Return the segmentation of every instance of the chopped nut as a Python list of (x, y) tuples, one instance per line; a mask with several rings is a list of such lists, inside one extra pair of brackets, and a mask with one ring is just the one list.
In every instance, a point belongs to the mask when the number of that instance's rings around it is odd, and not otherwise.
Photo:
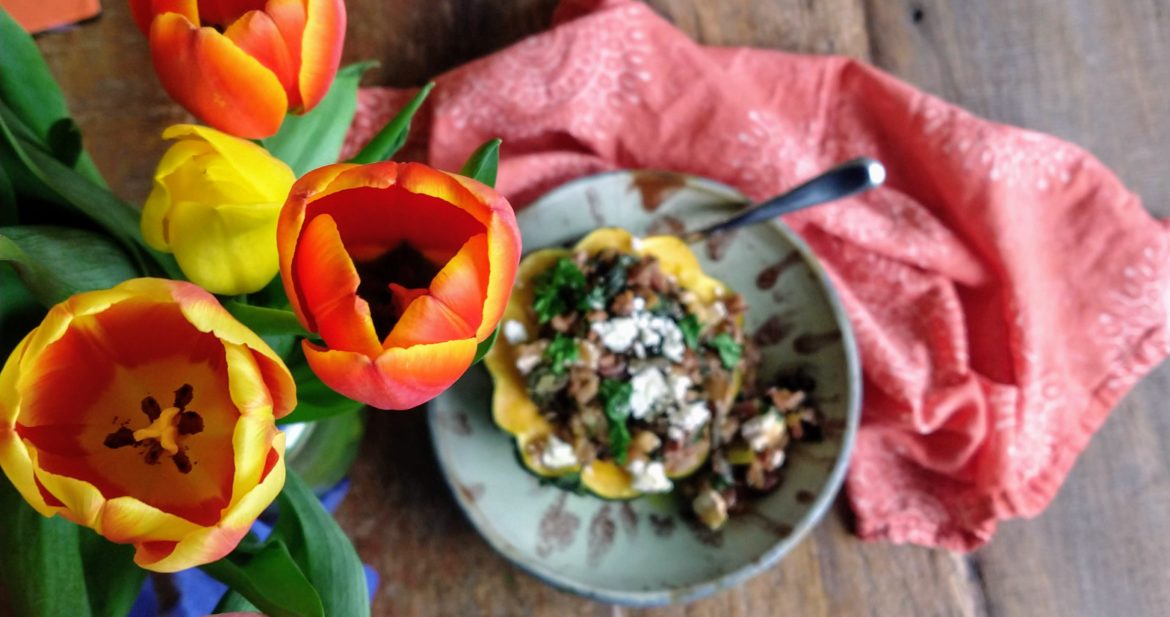
[(599, 388), (600, 382), (596, 372), (591, 369), (584, 367), (573, 367), (570, 372), (570, 377), (568, 389), (569, 393), (579, 404), (584, 405), (596, 397)]
[(617, 378), (622, 376), (626, 369), (626, 362), (624, 358), (614, 353), (605, 353), (599, 358), (598, 362), (597, 371), (601, 376), (609, 378)]
[(742, 295), (738, 294), (732, 294), (724, 299), (723, 303), (729, 314), (734, 315), (740, 315), (746, 312), (748, 308), (747, 304)]
[(721, 528), (727, 519), (727, 504), (723, 497), (713, 489), (707, 488), (698, 494), (692, 502), (692, 508), (698, 517), (709, 529), (716, 530)]
[(578, 320), (578, 313), (574, 311), (567, 314), (557, 315), (551, 318), (550, 323), (554, 330), (561, 333), (565, 333), (569, 332)]
[(599, 359), (601, 355), (601, 351), (596, 344), (587, 340), (578, 340), (578, 357), (577, 364), (592, 369), (596, 369)]
[(544, 352), (548, 345), (548, 341), (544, 340), (540, 340), (532, 343), (517, 345), (515, 365), (522, 375), (527, 375), (533, 371), (540, 363), (543, 357)]
[(805, 399), (806, 394), (802, 391), (793, 392), (785, 388), (773, 388), (768, 393), (771, 400), (776, 407), (782, 411), (786, 412), (796, 410)]
[(629, 447), (629, 451), (631, 456), (638, 454), (648, 455), (658, 448), (661, 444), (660, 438), (650, 431), (644, 430), (637, 433), (632, 439)]
[(630, 290), (626, 290), (616, 296), (611, 303), (611, 312), (616, 315), (625, 316), (631, 315), (635, 309), (635, 296), (634, 292)]
[(660, 274), (656, 258), (648, 258), (632, 265), (628, 271), (627, 281), (630, 286), (650, 287), (656, 271)]
[(597, 310), (589, 311), (586, 315), (586, 321), (591, 322), (604, 321), (608, 319), (609, 315), (605, 310)]

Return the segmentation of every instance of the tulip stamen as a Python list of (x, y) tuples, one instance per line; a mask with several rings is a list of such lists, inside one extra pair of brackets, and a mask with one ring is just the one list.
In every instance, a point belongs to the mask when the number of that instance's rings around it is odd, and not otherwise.
[(179, 471), (185, 474), (191, 471), (193, 464), (186, 452), (179, 444), (179, 437), (197, 434), (203, 431), (204, 426), (202, 417), (197, 411), (185, 409), (194, 399), (193, 385), (185, 384), (176, 390), (173, 405), (164, 409), (153, 396), (146, 396), (141, 403), (141, 410), (151, 422), (147, 427), (135, 430), (123, 425), (105, 437), (104, 444), (107, 448), (116, 449), (127, 446), (143, 447), (144, 462), (151, 465), (158, 464), (163, 454), (169, 455)]

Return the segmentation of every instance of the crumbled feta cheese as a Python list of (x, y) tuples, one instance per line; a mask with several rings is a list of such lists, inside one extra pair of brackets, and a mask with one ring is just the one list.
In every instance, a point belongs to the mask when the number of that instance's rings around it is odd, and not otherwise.
[(766, 463), (769, 470), (773, 470), (782, 466), (786, 459), (785, 451), (781, 449), (773, 450)]
[(671, 414), (670, 419), (671, 425), (679, 427), (685, 434), (692, 434), (700, 429), (710, 420), (711, 416), (710, 411), (705, 401), (698, 401), (676, 411)]
[(631, 248), (636, 252), (640, 251), (643, 245), (643, 240), (639, 237), (635, 236), (631, 238)]
[(753, 450), (759, 452), (778, 443), (785, 433), (786, 427), (777, 414), (771, 411), (762, 415), (757, 416), (743, 423), (741, 430), (743, 436)]
[(667, 492), (673, 489), (673, 483), (666, 477), (664, 464), (656, 461), (648, 462), (643, 459), (635, 459), (627, 466), (627, 470), (633, 477), (632, 487), (636, 490), (643, 493), (652, 493)]
[(502, 329), (505, 338), (507, 342), (514, 345), (527, 342), (529, 335), (528, 331), (524, 324), (514, 319), (510, 319), (505, 322)]
[(548, 469), (561, 469), (574, 466), (579, 462), (571, 445), (561, 440), (554, 435), (549, 435), (544, 447), (540, 455), (540, 462), (542, 466)]
[(642, 419), (650, 416), (659, 400), (671, 395), (671, 391), (661, 371), (653, 367), (647, 367), (633, 376), (631, 380), (632, 391), (629, 404), (631, 416), (637, 419)]
[(606, 321), (595, 322), (591, 325), (591, 329), (598, 334), (603, 345), (612, 351), (619, 353), (626, 353), (638, 338), (639, 330), (635, 319), (628, 317), (620, 317)]
[(528, 375), (539, 365), (542, 359), (542, 354), (538, 353), (529, 353), (519, 355), (516, 360), (515, 363), (517, 370), (523, 375)]
[(713, 530), (719, 529), (727, 520), (727, 504), (725, 499), (717, 492), (712, 489), (707, 489), (696, 496), (692, 503), (692, 509), (703, 523)]
[(646, 303), (645, 299), (639, 296), (636, 296), (633, 301), (633, 307), (635, 311), (643, 311), (646, 307)]
[(719, 318), (723, 318), (727, 317), (728, 313), (726, 306), (723, 302), (715, 302), (712, 306), (713, 310)]
[(680, 404), (685, 403), (687, 394), (693, 383), (691, 379), (686, 375), (672, 373), (668, 375), (668, 382), (675, 401)]

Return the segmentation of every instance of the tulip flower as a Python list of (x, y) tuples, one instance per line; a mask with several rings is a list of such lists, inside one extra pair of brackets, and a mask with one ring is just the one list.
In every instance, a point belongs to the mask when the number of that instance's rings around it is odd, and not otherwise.
[(327, 386), (359, 402), (383, 409), (404, 409), (420, 405), (450, 386), (472, 364), (478, 344), (493, 334), (509, 297), (521, 251), (519, 234), (510, 204), (494, 190), (472, 179), (439, 171), (419, 164), (386, 162), (366, 165), (335, 164), (310, 172), (295, 184), (282, 210), (277, 232), (281, 275), (293, 309), (306, 329), (319, 334), (325, 345), (304, 341), (303, 346), (309, 366)]
[(256, 335), (230, 316), (209, 293), (189, 283), (157, 279), (132, 279), (111, 289), (78, 294), (51, 309), (42, 323), (19, 344), (0, 371), (0, 467), (31, 506), (46, 517), (58, 514), (115, 542), (135, 545), (135, 563), (152, 571), (171, 572), (211, 562), (228, 554), (241, 540), (259, 514), (274, 500), (284, 484), (284, 435), (273, 422), (295, 407), (295, 382), (278, 356)]
[(344, 0), (130, 0), (131, 11), (141, 31), (149, 36), (155, 70), (168, 94), (202, 121), (228, 133), (245, 138), (264, 138), (276, 133), (287, 111), (297, 113), (312, 109), (326, 94), (339, 65), (346, 25)]
[(155, 173), (154, 185), (142, 213), (141, 230), (146, 242), (157, 250), (174, 253), (181, 269), (190, 280), (215, 293), (232, 295), (257, 291), (271, 281), (278, 271), (276, 244), (276, 224), (281, 207), (296, 177), (289, 167), (256, 144), (204, 127), (192, 125), (175, 125), (164, 131), (163, 138), (177, 140), (164, 155)]

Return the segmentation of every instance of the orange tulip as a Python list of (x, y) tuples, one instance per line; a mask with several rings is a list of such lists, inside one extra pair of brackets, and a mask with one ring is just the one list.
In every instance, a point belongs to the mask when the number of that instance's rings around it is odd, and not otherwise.
[(168, 94), (202, 121), (225, 132), (244, 138), (265, 138), (277, 132), (287, 111), (296, 113), (312, 109), (326, 94), (339, 65), (346, 24), (344, 0), (137, 0), (130, 0), (131, 10), (140, 29), (149, 36), (156, 72)]
[(308, 365), (326, 385), (353, 399), (382, 409), (405, 409), (425, 403), (451, 385), (472, 364), (478, 344), (493, 334), (509, 297), (522, 247), (511, 205), (494, 190), (474, 180), (417, 164), (384, 162), (366, 165), (334, 164), (311, 172), (294, 184), (277, 225), (281, 276), (293, 308), (305, 328), (320, 335), (326, 346), (303, 342)]
[(229, 554), (284, 485), (284, 435), (273, 422), (295, 407), (295, 384), (283, 362), (260, 338), (229, 315), (210, 294), (193, 284), (159, 279), (133, 279), (110, 289), (79, 294), (52, 308), (43, 321), (16, 348), (0, 372), (0, 466), (28, 503), (45, 517), (56, 514), (93, 529), (114, 542), (135, 545), (135, 563), (153, 571), (170, 572), (208, 563)]

